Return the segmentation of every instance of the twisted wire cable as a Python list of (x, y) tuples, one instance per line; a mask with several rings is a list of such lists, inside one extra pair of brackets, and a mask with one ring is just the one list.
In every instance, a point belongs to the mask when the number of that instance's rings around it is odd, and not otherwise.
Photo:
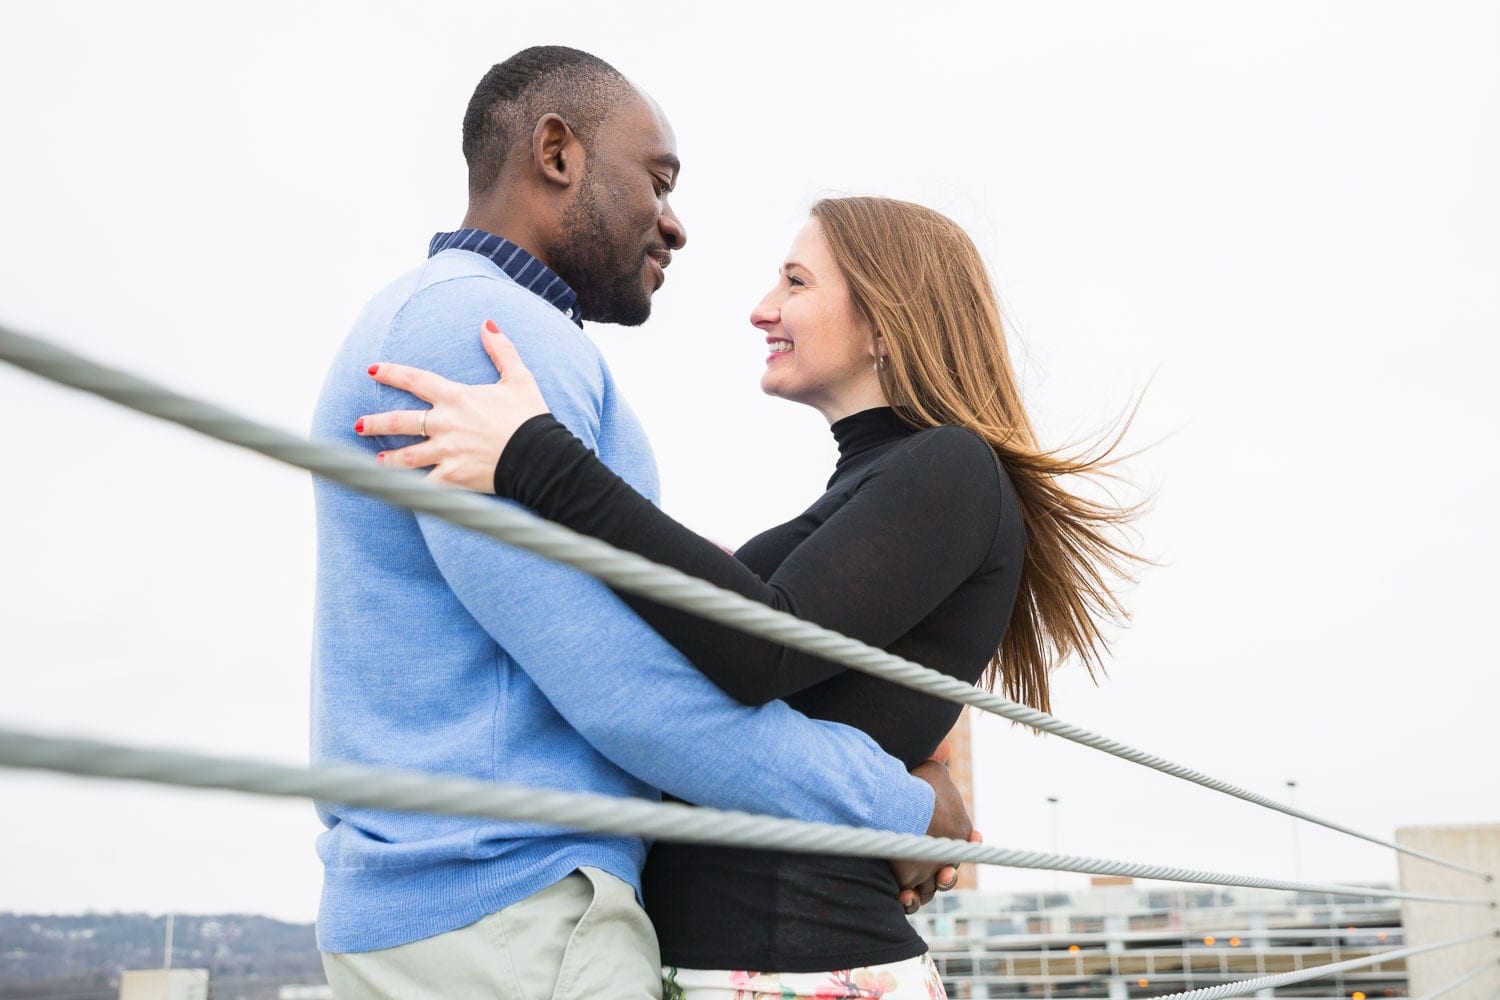
[(909, 858), (951, 863), (962, 862), (1230, 886), (1497, 907), (1494, 901), (1351, 886), (1289, 881), (996, 847), (953, 840), (761, 816), (741, 812), (523, 786), (343, 764), (299, 768), (263, 761), (227, 758), (58, 737), (0, 728), (0, 766), (204, 789), (231, 790), (276, 797), (302, 797), (380, 809), (437, 813), (551, 825), (593, 832), (699, 844), (879, 858)]
[(1492, 874), (1331, 821), (1096, 733), (761, 604), (688, 575), (475, 494), (433, 485), (417, 474), (379, 467), (362, 451), (322, 444), (249, 420), (223, 408), (178, 393), (39, 339), (0, 326), (0, 358), (22, 369), (308, 471), (349, 488), (442, 519), (586, 572), (615, 588), (695, 614), (731, 628), (835, 661), (900, 685), (984, 711), (1235, 798), (1491, 882)]
[(1486, 959), (1478, 966), (1469, 972), (1423, 995), (1419, 1000), (1433, 1000), (1464, 985), (1487, 972), (1493, 970), (1497, 964), (1500, 964), (1500, 951)]
[(1500, 931), (1487, 930), (1482, 932), (1431, 944), (1384, 951), (1363, 958), (1353, 959), (1297, 971), (1260, 977), (1199, 989), (1157, 996), (1149, 1000), (1222, 1000), (1226, 998), (1243, 996), (1263, 990), (1326, 977), (1330, 975), (1360, 968), (1408, 958), (1419, 954), (1455, 946), (1488, 937), (1500, 936)]

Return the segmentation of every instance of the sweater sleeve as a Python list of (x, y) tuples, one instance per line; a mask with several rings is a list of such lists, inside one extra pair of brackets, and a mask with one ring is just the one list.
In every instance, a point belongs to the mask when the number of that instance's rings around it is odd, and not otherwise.
[[(924, 618), (980, 566), (992, 546), (1000, 511), (999, 473), (992, 452), (978, 436), (957, 427), (933, 428), (904, 442), (861, 483), (854, 496), (813, 533), (764, 581), (722, 549), (676, 522), (608, 469), (586, 446), (550, 415), (528, 420), (507, 445), (496, 467), (495, 490), (555, 521), (764, 604), (884, 649)], [(762, 704), (800, 691), (845, 670), (842, 665), (742, 633), (633, 595), (620, 595), (633, 609), (726, 692), (746, 704)]]

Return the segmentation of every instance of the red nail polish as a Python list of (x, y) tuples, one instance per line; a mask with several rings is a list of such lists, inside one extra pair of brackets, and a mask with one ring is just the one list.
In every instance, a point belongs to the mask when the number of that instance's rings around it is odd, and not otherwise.
[(354, 429), (356, 433), (363, 433), (364, 425), (363, 418), (359, 418), (354, 425)]
[(376, 460), (379, 465), (384, 463), (386, 453), (382, 451), (376, 454)]
[(496, 334), (500, 332), (497, 324), (491, 319), (487, 319), (484, 324), (484, 329), (491, 334)]
[(368, 375), (373, 376), (377, 374), (379, 368), (379, 364), (372, 364), (368, 369)]

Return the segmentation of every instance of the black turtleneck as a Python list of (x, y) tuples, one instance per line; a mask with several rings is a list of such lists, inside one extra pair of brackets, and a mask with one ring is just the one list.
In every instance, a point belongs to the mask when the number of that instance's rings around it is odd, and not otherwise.
[[(733, 556), (675, 522), (617, 477), (559, 423), (546, 414), (526, 422), (506, 447), (495, 472), (496, 491), (561, 524), (971, 683), (977, 681), (1002, 638), (1017, 591), (1025, 537), (1013, 488), (986, 442), (957, 426), (912, 430), (887, 407), (853, 414), (832, 425), (840, 456), (826, 493), (802, 514), (751, 539)], [(897, 903), (898, 886), (884, 861), (660, 843), (651, 852), (644, 877), (646, 906), (658, 930), (664, 963), (681, 967), (810, 972), (903, 960), (926, 950)], [(730, 695), (752, 705), (780, 698), (809, 716), (856, 726), (911, 768), (924, 761), (955, 722), (960, 707), (631, 595), (621, 595), (646, 621)]]

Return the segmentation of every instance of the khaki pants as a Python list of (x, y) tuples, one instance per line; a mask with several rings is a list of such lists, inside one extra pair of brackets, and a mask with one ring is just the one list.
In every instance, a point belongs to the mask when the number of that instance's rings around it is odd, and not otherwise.
[(658, 944), (653, 928), (627, 883), (596, 868), (580, 868), (554, 885), (463, 928), (401, 946), (376, 951), (322, 955), (328, 981), (339, 1000), (661, 1000), (662, 983)]

